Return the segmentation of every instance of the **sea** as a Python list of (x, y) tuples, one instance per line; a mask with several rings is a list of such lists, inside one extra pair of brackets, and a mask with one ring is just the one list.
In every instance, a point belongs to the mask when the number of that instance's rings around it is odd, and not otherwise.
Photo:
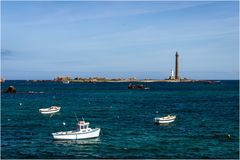
[[(214, 84), (196, 83), (142, 83), (151, 89), (147, 90), (134, 90), (128, 89), (128, 83), (73, 83), (65, 84), (57, 82), (10, 81), (1, 84), (1, 91), (12, 85), (17, 89), (17, 93), (13, 94), (1, 93), (1, 159), (82, 159), (109, 158), (113, 159), (117, 158), (124, 159), (188, 159), (199, 158), (210, 159), (214, 158), (221, 159), (239, 159), (239, 81), (231, 80), (227, 81), (221, 80)], [(53, 140), (51, 133), (62, 131), (75, 130), (77, 121), (84, 120), (90, 123), (90, 128), (101, 128), (101, 132), (99, 137), (94, 139), (80, 140)], [(170, 114), (177, 116), (174, 122), (164, 125), (154, 124), (153, 119), (156, 117), (162, 117)], [(42, 115), (39, 111), (40, 108), (46, 108), (53, 105), (61, 106), (60, 112), (53, 115)]]

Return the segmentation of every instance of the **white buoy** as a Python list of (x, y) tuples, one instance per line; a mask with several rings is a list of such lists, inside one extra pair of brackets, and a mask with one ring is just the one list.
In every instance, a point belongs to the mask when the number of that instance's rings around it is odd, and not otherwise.
[(156, 111), (157, 114), (160, 112)]
[(19, 103), (19, 106), (22, 106), (22, 103)]
[(66, 124), (64, 121), (63, 123), (64, 127)]
[(231, 136), (232, 135), (228, 134), (228, 138), (231, 138)]

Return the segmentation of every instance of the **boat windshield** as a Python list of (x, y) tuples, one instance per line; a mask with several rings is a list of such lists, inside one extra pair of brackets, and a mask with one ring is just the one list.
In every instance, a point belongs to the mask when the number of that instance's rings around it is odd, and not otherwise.
[(78, 125), (77, 130), (79, 130), (79, 131), (84, 129), (88, 129), (88, 125)]

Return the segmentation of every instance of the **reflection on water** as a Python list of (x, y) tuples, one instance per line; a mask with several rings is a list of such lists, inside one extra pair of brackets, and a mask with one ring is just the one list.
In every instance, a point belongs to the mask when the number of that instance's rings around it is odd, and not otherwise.
[(162, 126), (176, 126), (176, 124), (174, 123), (154, 123), (155, 125)]
[[(53, 118), (51, 117), (55, 116), (58, 116), (62, 114), (59, 112), (55, 112), (57, 113), (46, 114), (42, 114), (42, 116), (47, 117)], [(41, 114), (40, 111), (39, 113)]]

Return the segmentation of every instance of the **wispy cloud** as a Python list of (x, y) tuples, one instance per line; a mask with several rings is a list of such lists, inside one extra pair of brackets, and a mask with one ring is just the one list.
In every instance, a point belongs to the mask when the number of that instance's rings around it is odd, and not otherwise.
[[(206, 2), (204, 3), (180, 3), (177, 5), (172, 5), (170, 2), (169, 4), (160, 6), (152, 8), (144, 7), (141, 5), (138, 7), (124, 7), (126, 6), (117, 9), (113, 9), (116, 7), (110, 8), (109, 8), (106, 10), (101, 10), (94, 13), (88, 14), (75, 14), (75, 15), (70, 12), (64, 14), (63, 16), (65, 16), (67, 22), (75, 22), (85, 20), (97, 19), (112, 18), (129, 16), (133, 16), (138, 15), (155, 13), (166, 12), (171, 11), (184, 9), (199, 6), (197, 5), (201, 5), (206, 4)], [(158, 5), (156, 1), (156, 5)], [(143, 2), (144, 3), (139, 3), (141, 4), (145, 3)]]
[[(103, 3), (102, 8), (100, 7), (96, 10), (94, 9), (89, 12), (82, 11), (76, 6), (81, 6), (85, 2), (72, 3), (77, 5), (71, 8), (67, 7), (61, 7), (57, 10), (51, 11), (46, 10), (40, 17), (39, 14), (36, 18), (17, 22), (13, 21), (8, 22), (8, 24), (22, 25), (26, 26), (39, 25), (64, 24), (65, 23), (76, 23), (88, 20), (96, 20), (109, 18), (113, 18), (133, 16), (148, 14), (168, 12), (190, 8), (195, 7), (201, 5), (205, 5), (210, 3), (208, 2), (197, 2), (193, 3), (175, 2), (167, 2), (163, 4), (159, 5), (159, 2), (151, 2), (157, 6), (148, 6), (148, 3), (144, 2), (135, 2), (133, 6), (133, 2), (113, 2), (109, 3), (99, 2), (95, 2), (100, 4)], [(19, 12), (20, 14), (16, 16), (21, 16), (21, 12)], [(34, 2), (33, 5), (34, 8)]]
[[(233, 27), (225, 26), (225, 23), (229, 24), (238, 23), (238, 18), (236, 17), (227, 18), (212, 20), (206, 21), (208, 20), (200, 21), (198, 20), (190, 22), (194, 24), (187, 23), (184, 27), (179, 28), (171, 27), (163, 28), (162, 26), (154, 25), (137, 28), (131, 30), (125, 31), (120, 31), (107, 34), (96, 35), (91, 37), (84, 38), (84, 40), (80, 38), (73, 39), (66, 44), (67, 47), (72, 48), (81, 48), (81, 50), (90, 50), (109, 49), (113, 48), (114, 49), (133, 46), (150, 45), (158, 44), (159, 45), (163, 44), (176, 43), (191, 42), (195, 41), (208, 40), (221, 39), (228, 36), (233, 37), (238, 35), (238, 30), (234, 24)], [(111, 45), (108, 44), (111, 43)]]

